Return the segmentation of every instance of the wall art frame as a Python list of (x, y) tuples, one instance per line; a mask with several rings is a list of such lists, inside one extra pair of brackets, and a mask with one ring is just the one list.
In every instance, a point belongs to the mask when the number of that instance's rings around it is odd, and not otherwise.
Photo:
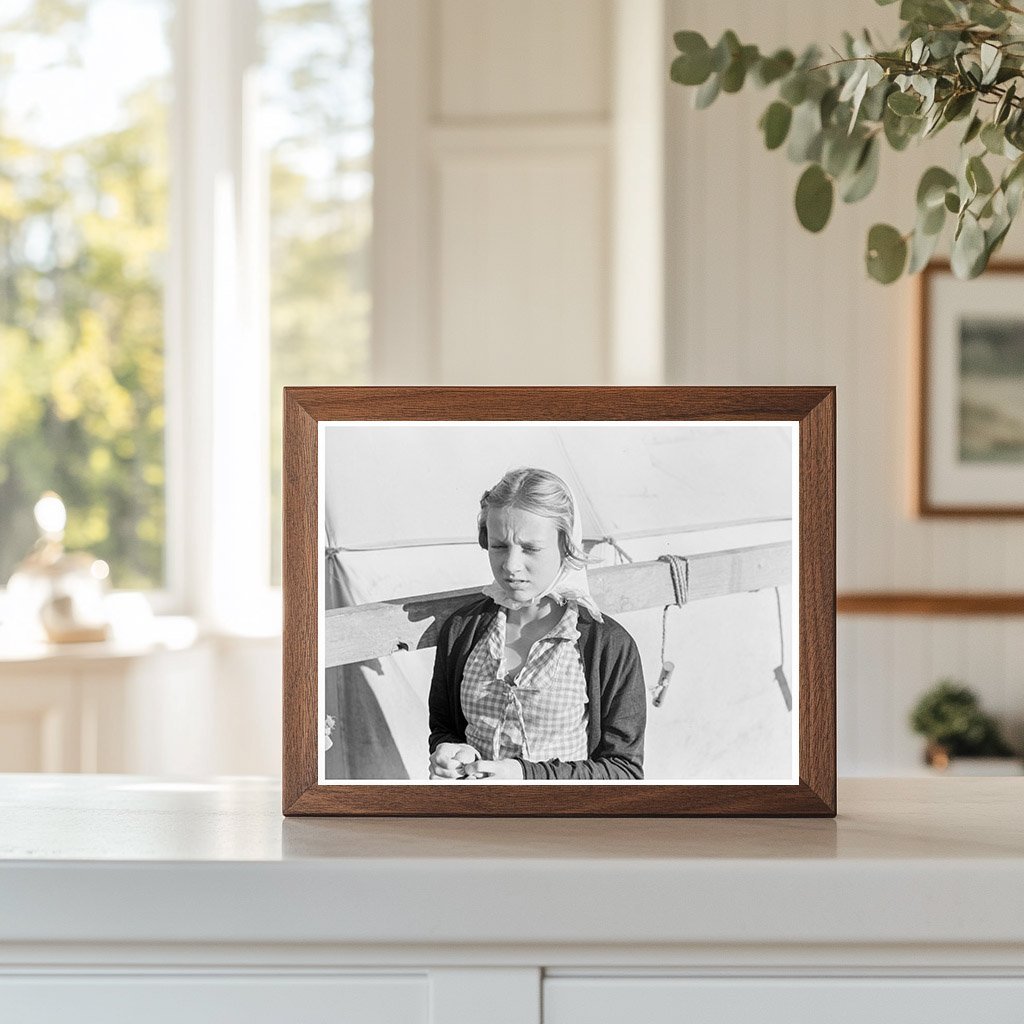
[(916, 367), (917, 400), (913, 508), (921, 518), (999, 518), (1024, 516), (1024, 317), (1019, 299), (1024, 280), (1024, 262), (992, 262), (981, 277), (963, 282), (954, 276), (948, 262), (935, 260), (922, 271), (918, 280)]
[[(835, 388), (829, 387), (297, 387), (284, 389), (283, 502), (283, 814), (290, 816), (557, 816), (598, 817), (755, 816), (834, 817), (836, 810)], [(792, 681), (794, 719), (793, 774), (788, 784), (753, 784), (722, 779), (712, 784), (634, 781), (436, 782), (396, 784), (387, 780), (325, 781), (322, 682), (326, 650), (346, 646), (351, 658), (368, 658), (385, 647), (392, 652), (433, 645), (443, 616), (436, 600), (426, 621), (421, 613), (411, 633), (400, 633), (413, 597), (383, 601), (400, 631), (376, 638), (377, 648), (362, 647), (345, 632), (351, 616), (324, 613), (324, 567), (322, 431), (333, 424), (485, 423), (512, 423), (792, 424), (795, 504), (792, 553), (796, 677)], [(760, 590), (768, 577), (765, 558), (742, 558), (726, 572), (732, 593)], [(700, 564), (686, 570), (690, 594), (703, 585)], [(672, 589), (668, 563), (662, 563), (665, 588)]]

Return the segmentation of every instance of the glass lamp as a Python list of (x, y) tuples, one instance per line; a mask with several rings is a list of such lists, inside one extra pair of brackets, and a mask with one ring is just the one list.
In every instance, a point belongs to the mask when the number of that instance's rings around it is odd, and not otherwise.
[(45, 492), (34, 506), (34, 513), (40, 535), (32, 551), (18, 566), (8, 584), (8, 604), (11, 615), (27, 632), (25, 639), (46, 639), (53, 643), (81, 643), (107, 640), (109, 625), (104, 604), (109, 590), (109, 569), (106, 563), (84, 552), (68, 553), (64, 551), (63, 539), (67, 516), (63, 500), (54, 492)]

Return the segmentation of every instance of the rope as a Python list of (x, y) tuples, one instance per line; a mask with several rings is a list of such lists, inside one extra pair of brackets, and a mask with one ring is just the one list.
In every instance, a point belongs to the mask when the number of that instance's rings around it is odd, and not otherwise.
[(619, 544), (614, 537), (609, 535), (601, 538), (595, 543), (600, 544), (606, 544), (612, 547), (616, 554), (617, 558), (617, 564), (628, 563), (632, 563), (633, 559)]
[[(673, 586), (676, 607), (681, 607), (689, 601), (689, 570), (688, 561), (685, 557), (670, 555), (660, 556), (658, 560), (668, 562)], [(661, 660), (664, 674), (667, 633), (667, 617), (671, 605), (666, 605), (663, 610), (661, 645)]]
[[(685, 557), (668, 554), (660, 556), (658, 560), (668, 562), (676, 607), (681, 607), (689, 601), (689, 568), (688, 561)], [(667, 621), (669, 610), (674, 605), (665, 605), (663, 611), (661, 638), (661, 670), (658, 682), (652, 689), (652, 703), (654, 707), (660, 707), (674, 670), (674, 663), (666, 661), (667, 629)]]
[(777, 610), (779, 631), (779, 664), (784, 666), (785, 658), (785, 639), (784, 634), (780, 592), (778, 587), (774, 588)]
[(774, 670), (774, 676), (785, 704), (787, 711), (792, 711), (792, 693), (784, 671), (785, 657), (785, 642), (780, 592), (779, 587), (774, 587), (779, 631), (779, 664)]
[(680, 606), (688, 602), (689, 596), (689, 567), (687, 558), (669, 554), (660, 556), (658, 560), (668, 562), (674, 589), (675, 604)]

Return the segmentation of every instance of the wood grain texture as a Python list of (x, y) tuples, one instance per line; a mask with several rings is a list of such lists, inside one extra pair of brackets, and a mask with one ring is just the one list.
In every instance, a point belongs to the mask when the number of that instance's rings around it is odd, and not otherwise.
[[(917, 515), (923, 518), (988, 518), (995, 519), (1024, 516), (1024, 506), (991, 506), (962, 504), (958, 505), (938, 504), (931, 499), (929, 488), (929, 471), (927, 445), (930, 429), (931, 412), (928, 385), (931, 364), (929, 346), (932, 323), (931, 285), (935, 274), (952, 272), (949, 262), (936, 260), (929, 264), (919, 275), (917, 283), (917, 307), (918, 311), (915, 370), (917, 395), (916, 436), (912, 447), (916, 454), (914, 507)], [(985, 272), (987, 276), (1002, 274), (1024, 275), (1024, 261), (1003, 260), (989, 264)]]
[[(324, 623), (326, 668), (370, 660), (403, 651), (434, 647), (439, 629), (457, 607), (480, 593), (477, 587), (438, 594), (430, 594), (326, 610)], [(774, 543), (686, 556), (689, 584), (687, 601), (696, 601), (791, 584), (792, 544)], [(591, 591), (598, 606), (610, 615), (676, 603), (669, 564), (659, 560), (593, 569), (588, 573)]]
[(842, 615), (941, 616), (961, 617), (970, 616), (1011, 616), (1024, 615), (1024, 593), (989, 593), (985, 594), (912, 592), (857, 592), (837, 595), (837, 612)]
[(836, 540), (835, 504), (836, 498), (836, 406), (834, 389), (830, 389), (800, 423), (799, 626), (800, 667), (799, 672), (799, 777), (835, 814), (836, 804), (836, 620), (835, 612)]
[(282, 577), (283, 625), (283, 807), (286, 812), (318, 779), (316, 730), (318, 685), (317, 666), (317, 576), (319, 559), (317, 529), (317, 423), (306, 411), (297, 396), (285, 389), (283, 409), (283, 554)]
[[(284, 461), (284, 813), (288, 815), (413, 816), (835, 816), (835, 396), (833, 388), (682, 388), (364, 388), (285, 388)], [(634, 420), (667, 421), (787, 420), (800, 422), (799, 540), (800, 558), (799, 785), (550, 784), (445, 784), (317, 785), (317, 497), (317, 422), (337, 420), (507, 420), (511, 421)]]

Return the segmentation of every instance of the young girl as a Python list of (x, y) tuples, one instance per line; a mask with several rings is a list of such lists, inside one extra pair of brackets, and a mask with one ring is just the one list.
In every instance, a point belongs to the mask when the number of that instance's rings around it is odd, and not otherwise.
[(524, 468), (510, 471), (482, 497), (478, 519), (478, 542), (488, 553), (495, 582), (482, 590), (483, 596), (457, 609), (440, 629), (429, 699), (430, 775), (436, 779), (641, 780), (647, 697), (636, 643), (622, 626), (600, 613), (589, 592), (580, 517), (570, 490), (558, 476), (542, 469)]

